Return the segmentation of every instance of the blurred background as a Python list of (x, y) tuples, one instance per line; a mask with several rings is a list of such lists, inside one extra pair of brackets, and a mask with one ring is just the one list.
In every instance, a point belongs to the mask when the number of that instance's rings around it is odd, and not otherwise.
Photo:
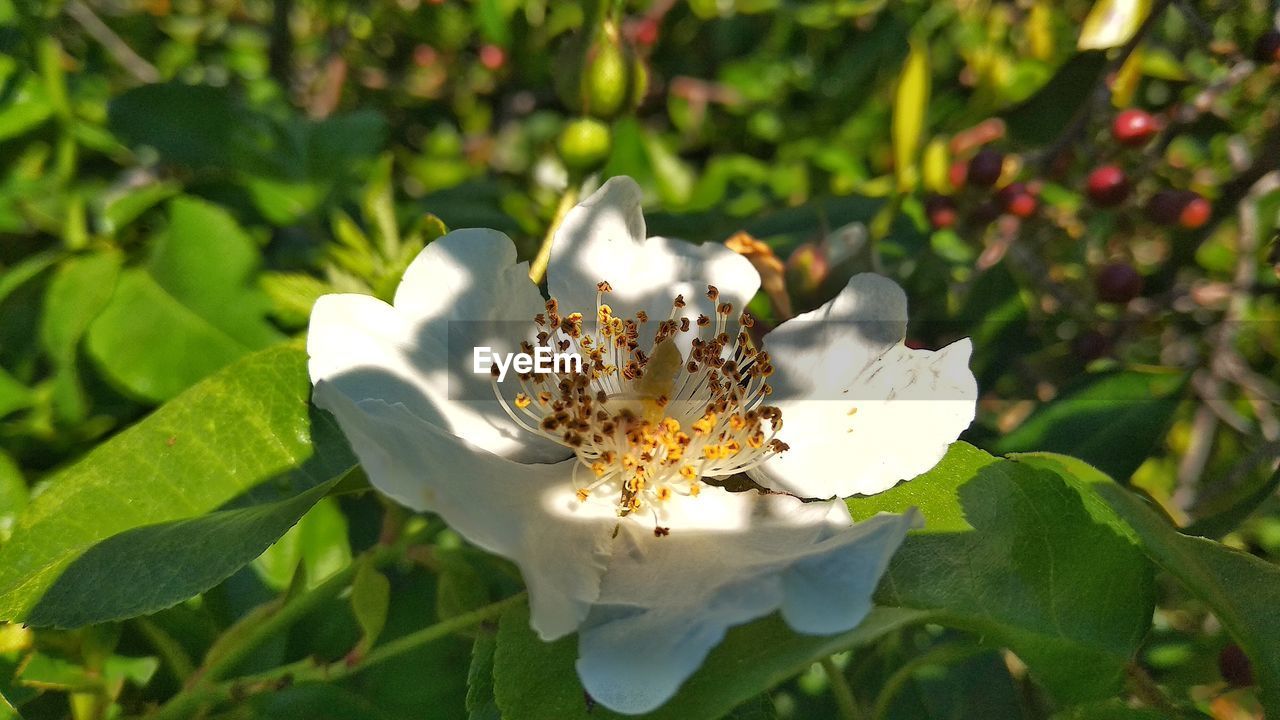
[[(231, 360), (304, 331), (311, 303), (324, 292), (353, 291), (388, 297), (416, 251), (451, 228), (482, 226), (506, 231), (531, 260), (558, 211), (582, 186), (619, 173), (636, 177), (646, 192), (650, 233), (729, 245), (753, 259), (765, 282), (751, 308), (764, 327), (821, 304), (855, 272), (876, 269), (903, 284), (912, 303), (910, 343), (929, 348), (972, 335), (982, 397), (978, 421), (965, 439), (991, 451), (1054, 450), (1079, 456), (1148, 495), (1176, 524), (1272, 561), (1280, 557), (1277, 276), (1280, 205), (1280, 43), (1274, 4), (1263, 0), (945, 0), (664, 0), (619, 2), (528, 0), (0, 0), (0, 543), (41, 480)], [(282, 591), (300, 562), (321, 578), (377, 538), (382, 508), (373, 496), (326, 498), (261, 559), (200, 599), (148, 618), (66, 633), (0, 625), (0, 691), (29, 718), (112, 718), (174, 693), (185, 657), (197, 657), (245, 610)], [(888, 688), (878, 718), (1047, 718), (1054, 710), (1011, 656), (958, 633), (922, 626), (841, 660), (857, 688)], [(1261, 718), (1247, 661), (1203, 605), (1169, 583), (1140, 664), (1172, 696), (1215, 718)], [(459, 641), (424, 650), (415, 662), (356, 682), (269, 695), (227, 717), (424, 717), (464, 716), (465, 672), (471, 644)], [(404, 580), (403, 628), (425, 622), (413, 613), (468, 606), (480, 571), (460, 560)], [(821, 718), (834, 712), (822, 672), (813, 671), (739, 710), (739, 718)], [(291, 652), (333, 653), (356, 630), (345, 614), (291, 638)], [(166, 663), (106, 662), (115, 653), (166, 657)]]

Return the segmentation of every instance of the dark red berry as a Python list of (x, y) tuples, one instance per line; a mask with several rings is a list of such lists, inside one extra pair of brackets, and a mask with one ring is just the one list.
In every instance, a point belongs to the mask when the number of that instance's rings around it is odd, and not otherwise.
[(1158, 131), (1157, 122), (1151, 114), (1141, 109), (1131, 108), (1118, 113), (1112, 123), (1112, 136), (1120, 144), (1133, 147), (1138, 147), (1146, 144)]
[(1254, 48), (1254, 59), (1260, 63), (1280, 63), (1280, 30), (1272, 29), (1259, 37), (1256, 42)]
[(1025, 183), (1015, 182), (1002, 188), (997, 196), (1005, 211), (1017, 217), (1026, 218), (1034, 214), (1038, 206), (1038, 200)]
[(1003, 170), (1004, 156), (1001, 152), (988, 148), (984, 148), (971, 158), (967, 168), (967, 181), (974, 186), (985, 187), (991, 187), (997, 182)]
[(1085, 362), (1090, 362), (1105, 356), (1110, 352), (1111, 342), (1102, 332), (1091, 330), (1078, 335), (1072, 343), (1072, 349), (1076, 356)]
[(1186, 191), (1170, 190), (1166, 189), (1156, 192), (1148, 201), (1145, 208), (1145, 212), (1148, 219), (1157, 224), (1165, 226), (1171, 226), (1179, 222), (1180, 215), (1190, 200)]
[(1195, 193), (1189, 193), (1190, 198), (1182, 209), (1178, 219), (1179, 225), (1185, 229), (1196, 229), (1201, 227), (1209, 220), (1212, 213), (1212, 206), (1205, 198)]
[(1087, 193), (1090, 199), (1096, 204), (1103, 207), (1112, 207), (1120, 204), (1128, 197), (1130, 190), (1129, 182), (1123, 170), (1113, 165), (1107, 165), (1095, 169), (1087, 178)]
[(958, 217), (957, 207), (951, 197), (934, 195), (925, 199), (925, 206), (926, 214), (931, 225), (935, 229), (944, 229), (952, 227), (956, 224)]
[(1095, 277), (1096, 290), (1099, 300), (1110, 303), (1121, 304), (1127, 303), (1140, 294), (1143, 284), (1142, 277), (1133, 266), (1125, 263), (1113, 263), (1102, 268)]
[(1255, 683), (1250, 659), (1237, 644), (1232, 643), (1225, 646), (1221, 651), (1218, 658), (1218, 664), (1221, 676), (1232, 686), (1240, 688), (1251, 686)]

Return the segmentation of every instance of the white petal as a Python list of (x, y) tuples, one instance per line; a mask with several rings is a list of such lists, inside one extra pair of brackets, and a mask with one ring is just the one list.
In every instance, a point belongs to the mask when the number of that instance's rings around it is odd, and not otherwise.
[[(543, 308), (537, 288), (528, 280), (526, 264), (517, 264), (514, 246), (506, 236), (491, 230), (459, 230), (430, 243), (410, 265), (397, 291), (394, 307), (368, 296), (348, 294), (322, 296), (313, 308), (308, 337), (309, 368), (312, 383), (326, 382), (352, 400), (377, 399), (403, 404), (415, 416), (493, 452), (524, 462), (562, 460), (567, 454), (563, 448), (516, 426), (493, 398), (488, 374), (473, 374), (469, 356), (477, 338), (532, 329), (532, 316)], [(518, 342), (518, 337), (486, 339), (495, 348)]]
[(746, 258), (713, 241), (698, 246), (681, 240), (658, 237), (645, 238), (645, 224), (641, 209), (641, 190), (629, 176), (614, 177), (567, 214), (554, 239), (548, 274), (548, 289), (566, 312), (579, 311), (590, 317), (594, 314), (597, 283), (607, 280), (614, 290), (604, 299), (619, 317), (627, 317), (642, 309), (656, 322), (668, 318), (675, 295), (683, 294), (688, 306), (683, 314), (694, 319), (700, 313), (713, 316), (714, 308), (705, 295), (708, 285), (715, 285), (721, 294), (720, 302), (730, 302), (738, 313), (759, 287), (759, 276)]
[(697, 497), (678, 500), (721, 519), (719, 530), (672, 526), (668, 536), (658, 537), (641, 522), (624, 523), (602, 585), (600, 597), (580, 630), (578, 672), (591, 698), (616, 711), (634, 714), (650, 711), (668, 700), (730, 628), (780, 609), (787, 622), (800, 632), (828, 634), (854, 628), (870, 609), (870, 598), (888, 562), (915, 519), (915, 514), (877, 516), (854, 526), (841, 503), (803, 503), (791, 497), (728, 492), (710, 487)]
[(316, 386), (316, 396), (333, 412), (375, 488), (410, 508), (435, 512), (472, 544), (515, 561), (520, 567), (530, 592), (533, 627), (548, 641), (575, 631), (596, 598), (617, 519), (610, 507), (607, 512), (577, 502), (570, 476), (576, 460), (544, 465), (522, 465), (483, 450), (417, 418), (402, 405), (376, 400), (354, 401), (325, 380)]
[(977, 384), (968, 364), (972, 344), (965, 338), (937, 352), (908, 349), (903, 343), (906, 318), (906, 297), (893, 281), (871, 274), (856, 275), (838, 297), (815, 311), (787, 321), (766, 336), (764, 344), (776, 368), (771, 402), (781, 409), (783, 426), (778, 436), (791, 448), (749, 473), (761, 484), (804, 497), (825, 498), (877, 493), (931, 469), (974, 418)]

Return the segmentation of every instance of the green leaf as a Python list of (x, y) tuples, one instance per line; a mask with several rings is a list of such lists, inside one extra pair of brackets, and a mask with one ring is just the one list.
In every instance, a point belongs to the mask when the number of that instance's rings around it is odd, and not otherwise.
[(1097, 0), (1083, 23), (1077, 45), (1080, 50), (1105, 50), (1124, 45), (1133, 37), (1151, 12), (1153, 0)]
[[(1220, 538), (1236, 528), (1264, 502), (1273, 496), (1280, 487), (1280, 467), (1269, 475), (1258, 475), (1251, 481), (1243, 483), (1197, 507), (1195, 520), (1183, 530), (1186, 534), (1216, 539)], [(1274, 461), (1274, 456), (1267, 452), (1268, 460)]]
[(465, 708), (467, 711), (469, 720), (501, 720), (494, 695), (494, 685), (493, 674), (497, 644), (496, 630), (482, 627), (478, 633), (472, 651), (471, 663), (469, 667)]
[(18, 410), (30, 407), (33, 401), (33, 393), (27, 386), (15, 379), (0, 366), (0, 418)]
[(917, 158), (924, 129), (930, 94), (930, 65), (928, 44), (921, 42), (914, 42), (904, 64), (895, 93), (892, 129), (893, 148), (898, 191), (904, 193), (912, 191), (918, 182)]
[(1154, 601), (1152, 570), (1131, 531), (1111, 509), (1071, 477), (996, 458), (963, 443), (956, 443), (935, 469), (879, 495), (847, 501), (856, 521), (881, 511), (898, 512), (917, 506), (925, 519), (925, 529), (912, 533), (892, 561), (876, 595), (878, 604), (936, 612), (941, 623), (979, 634), (989, 641), (1009, 647), (1026, 662), (1034, 676), (1061, 700), (1069, 702), (1106, 698), (1119, 689), (1124, 669), (1149, 627)]
[(150, 273), (162, 288), (212, 325), (247, 347), (257, 349), (281, 340), (281, 335), (263, 319), (269, 307), (268, 299), (255, 285), (261, 259), (257, 244), (223, 208), (193, 198), (179, 197), (170, 204), (168, 229), (156, 244), (148, 266)]
[(1275, 609), (1280, 606), (1280, 568), (1256, 557), (1209, 540), (1181, 534), (1159, 513), (1136, 495), (1119, 486), (1103, 473), (1078, 459), (1045, 453), (1016, 456), (1018, 463), (1071, 475), (1086, 485), (1127, 523), (1141, 540), (1143, 549), (1152, 560), (1208, 605), (1252, 661), (1254, 674), (1260, 686), (1262, 704), (1269, 709), (1280, 708), (1280, 624), (1274, 623)]
[(998, 441), (992, 450), (1001, 454), (1030, 451), (1058, 452), (1082, 459), (1121, 481), (1127, 480), (1147, 458), (1155, 446), (1165, 435), (1181, 400), (1187, 377), (1181, 373), (1126, 370), (1088, 377), (1036, 411), (1021, 425)]
[(1049, 81), (1033, 95), (1003, 113), (1010, 136), (1017, 142), (1041, 146), (1054, 141), (1071, 123), (1074, 113), (1070, 109), (1082, 108), (1088, 102), (1106, 65), (1105, 53), (1100, 52), (1084, 52), (1076, 55), (1063, 64)]
[(33, 499), (17, 522), (11, 540), (0, 549), (0, 618), (41, 626), (77, 627), (155, 612), (205, 591), (253, 559), (288, 529), (356, 463), (332, 418), (310, 407), (306, 354), (300, 344), (293, 343), (258, 352), (210, 377), (49, 480), (48, 489)]
[[(894, 608), (876, 608), (857, 628), (836, 636), (811, 636), (795, 634), (776, 614), (730, 630), (722, 643), (714, 648), (700, 669), (688, 679), (671, 701), (652, 713), (638, 717), (650, 719), (695, 720), (720, 718), (739, 704), (807, 669), (815, 662), (834, 653), (871, 643), (890, 632), (930, 619), (929, 612)], [(577, 651), (576, 635), (544, 644), (530, 628), (528, 606), (520, 605), (507, 610), (500, 620), (494, 666), (494, 693), (503, 716), (527, 720), (594, 720), (623, 717), (599, 707), (589, 710), (574, 668)]]
[(28, 488), (19, 467), (8, 455), (0, 450), (0, 545), (8, 539), (15, 518), (26, 506), (28, 499)]
[(87, 336), (87, 350), (105, 376), (129, 393), (146, 400), (160, 402), (175, 396), (201, 379), (245, 354), (248, 348), (227, 335), (173, 298), (145, 270), (134, 269), (123, 272), (111, 301), (90, 326)]
[(279, 590), (289, 587), (297, 569), (301, 566), (306, 580), (305, 587), (314, 587), (349, 564), (352, 558), (346, 517), (334, 499), (323, 499), (308, 511), (298, 522), (255, 561), (254, 567), (267, 585)]
[(490, 602), (491, 597), (485, 579), (467, 559), (466, 554), (456, 550), (440, 549), (436, 556), (439, 564), (436, 610), (438, 617), (443, 620), (474, 610)]
[(353, 612), (362, 632), (361, 646), (366, 650), (372, 647), (384, 629), (388, 614), (391, 590), (390, 580), (370, 562), (364, 562), (358, 569), (352, 585), (351, 603)]
[(233, 160), (233, 142), (244, 127), (243, 120), (227, 89), (208, 86), (183, 85), (176, 83), (142, 85), (127, 91), (114, 98), (109, 107), (109, 129), (128, 145), (153, 147), (166, 162), (198, 169), (231, 167)]
[(68, 421), (82, 420), (87, 412), (86, 401), (81, 386), (77, 352), (80, 341), (91, 323), (105, 307), (113, 294), (122, 261), (118, 251), (105, 251), (71, 258), (59, 265), (46, 291), (40, 329), (41, 341), (54, 366), (53, 401), (59, 416)]
[(136, 219), (152, 207), (178, 194), (181, 190), (181, 185), (173, 181), (158, 181), (134, 188), (130, 188), (125, 192), (106, 201), (102, 211), (101, 225), (103, 232), (113, 235)]
[(100, 672), (92, 672), (83, 666), (65, 659), (35, 652), (23, 665), (17, 676), (17, 681), (23, 686), (67, 692), (85, 691), (90, 692), (98, 691), (113, 684), (127, 681), (140, 687), (146, 685), (159, 667), (158, 659), (151, 657), (134, 657), (112, 656), (106, 658)]

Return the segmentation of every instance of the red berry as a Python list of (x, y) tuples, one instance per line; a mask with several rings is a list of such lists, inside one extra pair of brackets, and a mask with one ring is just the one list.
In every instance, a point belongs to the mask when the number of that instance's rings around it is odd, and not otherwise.
[(1254, 48), (1254, 59), (1260, 63), (1280, 63), (1280, 30), (1272, 29), (1259, 37), (1256, 42)]
[(1237, 644), (1232, 643), (1225, 646), (1219, 654), (1218, 663), (1220, 674), (1231, 686), (1239, 688), (1251, 686), (1255, 683), (1250, 659)]
[(479, 55), (480, 61), (483, 66), (492, 71), (498, 70), (505, 64), (506, 58), (505, 52), (501, 47), (491, 44), (485, 44), (480, 47)]
[(1098, 297), (1101, 301), (1118, 304), (1127, 303), (1142, 292), (1143, 280), (1141, 276), (1133, 266), (1125, 263), (1113, 263), (1102, 268), (1095, 277), (1095, 284)]
[(1038, 202), (1034, 196), (1028, 193), (1024, 193), (1013, 198), (1006, 206), (1009, 213), (1020, 218), (1027, 218), (1032, 216), (1036, 211), (1038, 207)]
[(1112, 136), (1120, 144), (1133, 147), (1138, 147), (1147, 143), (1158, 131), (1156, 120), (1152, 115), (1141, 109), (1132, 108), (1120, 112), (1114, 119), (1112, 126)]
[(969, 183), (981, 187), (990, 187), (996, 183), (1002, 173), (1004, 161), (1004, 155), (998, 151), (988, 148), (983, 148), (969, 162), (967, 170), (967, 179)]
[(954, 226), (958, 218), (957, 208), (953, 200), (946, 196), (932, 195), (925, 200), (925, 209), (929, 222), (934, 229), (946, 229)]
[(1180, 226), (1185, 229), (1196, 229), (1202, 227), (1209, 219), (1212, 213), (1212, 206), (1205, 198), (1195, 193), (1189, 193), (1190, 197), (1181, 211), (1178, 220)]
[(1035, 196), (1028, 188), (1026, 184), (1019, 182), (1015, 182), (1001, 189), (997, 196), (1005, 211), (1017, 217), (1026, 218), (1034, 214), (1038, 206), (1038, 202)]
[(646, 17), (637, 23), (635, 27), (634, 38), (634, 42), (639, 45), (650, 46), (655, 45), (659, 37), (659, 23), (656, 19)]
[(948, 179), (952, 189), (959, 190), (965, 185), (967, 177), (967, 164), (958, 160), (950, 166), (948, 173)]
[(1130, 190), (1129, 182), (1123, 170), (1113, 165), (1107, 165), (1095, 169), (1089, 176), (1087, 180), (1087, 193), (1090, 199), (1096, 204), (1103, 207), (1112, 207), (1120, 204), (1128, 197)]

